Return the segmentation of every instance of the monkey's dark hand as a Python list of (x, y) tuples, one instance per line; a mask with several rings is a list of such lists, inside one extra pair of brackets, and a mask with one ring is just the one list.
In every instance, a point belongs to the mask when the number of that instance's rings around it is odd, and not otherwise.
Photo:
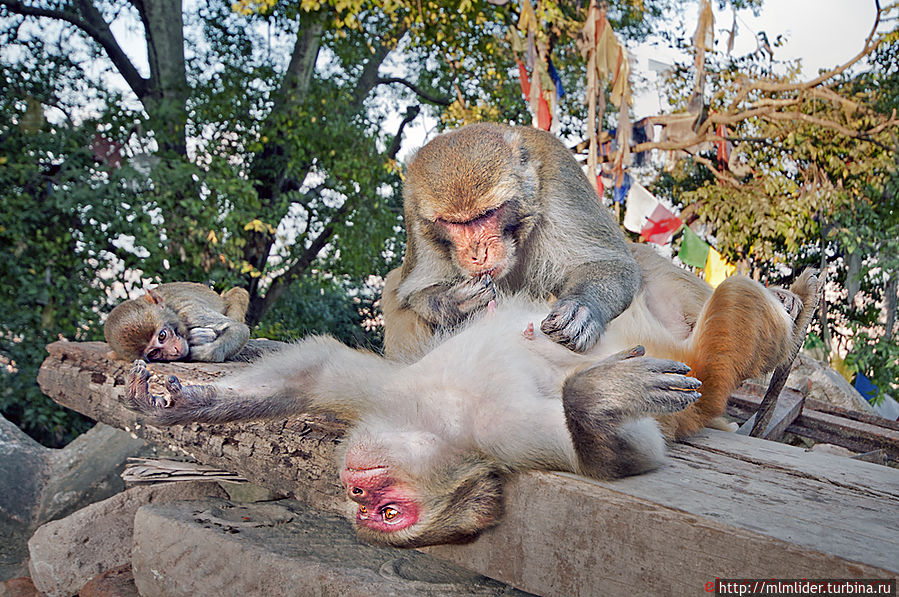
[(486, 275), (465, 280), (455, 285), (433, 293), (428, 297), (427, 306), (430, 316), (425, 317), (429, 321), (442, 327), (450, 327), (459, 323), (472, 313), (486, 307), (490, 301), (496, 299), (496, 290), (491, 275)]
[(191, 386), (184, 388), (176, 376), (170, 376), (165, 380), (166, 397), (156, 396), (149, 391), (150, 373), (147, 368), (147, 364), (142, 360), (135, 360), (128, 376), (125, 400), (125, 406), (150, 418), (150, 422), (166, 425), (182, 423), (194, 420), (193, 414), (216, 401), (216, 390), (210, 386)]
[(559, 298), (549, 314), (541, 324), (540, 330), (554, 341), (563, 345), (576, 352), (583, 352), (589, 349), (598, 341), (604, 330), (607, 320), (589, 300), (583, 300), (576, 296)]
[(641, 345), (632, 349), (618, 353), (587, 369), (572, 376), (565, 382), (563, 393), (566, 412), (579, 412), (593, 420), (611, 422), (626, 417), (637, 417), (652, 414), (663, 414), (681, 411), (701, 397), (698, 390), (702, 383), (697, 379), (686, 375), (690, 370), (688, 366), (678, 361), (643, 356), (646, 352)]

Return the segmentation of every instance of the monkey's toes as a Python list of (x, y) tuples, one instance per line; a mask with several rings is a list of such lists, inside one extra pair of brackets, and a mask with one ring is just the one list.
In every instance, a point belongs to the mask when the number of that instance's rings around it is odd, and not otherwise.
[(803, 303), (799, 296), (788, 290), (780, 288), (771, 288), (770, 291), (783, 305), (786, 311), (793, 320), (797, 318), (802, 309)]

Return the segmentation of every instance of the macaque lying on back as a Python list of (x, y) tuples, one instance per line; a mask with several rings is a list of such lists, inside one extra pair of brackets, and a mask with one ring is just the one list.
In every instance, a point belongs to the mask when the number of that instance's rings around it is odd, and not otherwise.
[(686, 437), (723, 412), (729, 394), (743, 379), (770, 371), (790, 355), (795, 342), (793, 313), (811, 314), (801, 306), (816, 297), (818, 279), (808, 271), (787, 291), (772, 292), (746, 277), (730, 277), (709, 295), (695, 319), (687, 312), (690, 282), (683, 281), (681, 298), (668, 294), (666, 283), (649, 281), (625, 311), (609, 323), (600, 341), (585, 353), (574, 353), (539, 330), (551, 306), (520, 296), (501, 298), (498, 305), (475, 316), (455, 335), (435, 339), (435, 346), (417, 362), (404, 364), (347, 347), (330, 338), (314, 337), (271, 355), (209, 385), (183, 387), (175, 376), (167, 378), (165, 397), (148, 393), (149, 370), (137, 360), (128, 381), (126, 404), (143, 415), (144, 423), (168, 425), (197, 421), (211, 423), (294, 416), (305, 412), (328, 411), (353, 423), (339, 454), (340, 474), (359, 536), (369, 542), (405, 547), (469, 540), (497, 522), (502, 512), (503, 478), (512, 472), (531, 469), (564, 470), (606, 480), (645, 472), (662, 464), (666, 440)]

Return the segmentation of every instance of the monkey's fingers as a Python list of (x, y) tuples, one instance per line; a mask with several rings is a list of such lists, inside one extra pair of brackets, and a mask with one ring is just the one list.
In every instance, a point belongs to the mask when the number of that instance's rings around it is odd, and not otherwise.
[(603, 328), (597, 320), (590, 308), (577, 300), (568, 298), (559, 300), (541, 324), (541, 331), (553, 340), (576, 352), (583, 352), (592, 347), (600, 337)]
[(460, 313), (467, 314), (487, 306), (490, 302), (496, 298), (496, 289), (489, 274), (481, 277), (468, 280), (452, 288), (453, 298)]
[(650, 388), (644, 406), (648, 412), (661, 414), (679, 412), (700, 399), (701, 395), (697, 390), (702, 385), (698, 379), (682, 375), (672, 374), (662, 374)]
[(668, 359), (649, 357), (645, 357), (643, 364), (648, 370), (656, 373), (686, 375), (692, 369), (686, 364), (679, 361)]
[(149, 390), (148, 384), (150, 377), (146, 362), (142, 360), (135, 360), (133, 364), (128, 376), (126, 405), (133, 410), (145, 413), (152, 413), (155, 409), (164, 407), (167, 403), (167, 399), (153, 395)]

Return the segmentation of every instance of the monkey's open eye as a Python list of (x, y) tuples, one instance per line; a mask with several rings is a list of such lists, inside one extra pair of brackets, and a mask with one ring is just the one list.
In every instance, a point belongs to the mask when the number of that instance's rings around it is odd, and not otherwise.
[(157, 339), (159, 343), (164, 343), (168, 337), (168, 333), (166, 329), (162, 329), (159, 333)]
[(382, 515), (385, 521), (390, 521), (397, 517), (400, 513), (398, 510), (390, 506), (386, 506), (382, 511)]
[(362, 505), (359, 505), (358, 508), (358, 512), (361, 514), (366, 514), (369, 512), (368, 511), (366, 507)]

